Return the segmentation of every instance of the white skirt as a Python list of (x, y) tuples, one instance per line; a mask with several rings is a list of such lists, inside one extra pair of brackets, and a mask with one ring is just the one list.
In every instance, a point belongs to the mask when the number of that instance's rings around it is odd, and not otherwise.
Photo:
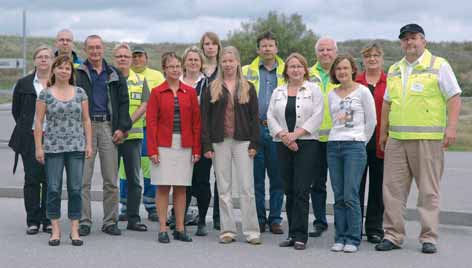
[(158, 147), (160, 164), (156, 165), (151, 163), (151, 182), (153, 185), (180, 186), (191, 186), (193, 168), (192, 157), (192, 148), (181, 148), (181, 134), (172, 134), (172, 143), (171, 147)]

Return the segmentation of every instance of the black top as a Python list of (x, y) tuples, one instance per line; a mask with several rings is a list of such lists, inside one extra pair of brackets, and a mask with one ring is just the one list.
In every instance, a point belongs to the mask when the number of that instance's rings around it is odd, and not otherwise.
[[(369, 151), (376, 151), (376, 130), (375, 128), (374, 133), (369, 141), (366, 146), (366, 150)], [(368, 83), (368, 87), (372, 95), (373, 97), (374, 95), (375, 85), (369, 84)]]
[(180, 134), (181, 132), (181, 121), (180, 112), (180, 108), (177, 96), (174, 96), (174, 108), (173, 127), (173, 133)]
[(296, 121), (296, 96), (288, 96), (287, 105), (286, 104), (285, 114), (285, 118), (289, 132), (293, 132), (295, 127)]

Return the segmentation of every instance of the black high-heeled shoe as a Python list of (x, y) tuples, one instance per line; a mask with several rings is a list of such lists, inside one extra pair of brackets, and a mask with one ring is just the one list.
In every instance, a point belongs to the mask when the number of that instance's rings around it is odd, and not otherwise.
[(84, 242), (82, 241), (84, 240), (78, 239), (73, 239), (71, 234), (70, 233), (69, 237), (71, 241), (71, 244), (74, 246), (82, 246)]
[(60, 238), (58, 239), (49, 239), (48, 241), (48, 245), (51, 246), (59, 246), (60, 244)]
[(187, 234), (185, 230), (181, 232), (176, 230), (173, 233), (174, 240), (177, 240), (185, 242), (192, 242), (192, 238)]

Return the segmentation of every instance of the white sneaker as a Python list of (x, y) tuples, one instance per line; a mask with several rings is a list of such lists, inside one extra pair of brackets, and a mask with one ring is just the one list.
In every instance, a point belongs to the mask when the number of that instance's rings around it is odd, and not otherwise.
[(331, 247), (331, 251), (335, 252), (339, 252), (343, 251), (344, 247), (344, 244), (340, 243), (336, 243)]
[(358, 247), (353, 245), (345, 245), (343, 251), (346, 253), (354, 253), (358, 251)]

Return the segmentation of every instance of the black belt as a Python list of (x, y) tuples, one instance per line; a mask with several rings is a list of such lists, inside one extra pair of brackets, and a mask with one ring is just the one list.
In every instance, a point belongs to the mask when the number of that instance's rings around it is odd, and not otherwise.
[(268, 120), (262, 120), (260, 119), (259, 121), (261, 125), (265, 126), (266, 128), (268, 126), (267, 121)]
[(110, 121), (110, 119), (111, 119), (109, 115), (91, 115), (90, 117), (91, 121), (101, 122)]

